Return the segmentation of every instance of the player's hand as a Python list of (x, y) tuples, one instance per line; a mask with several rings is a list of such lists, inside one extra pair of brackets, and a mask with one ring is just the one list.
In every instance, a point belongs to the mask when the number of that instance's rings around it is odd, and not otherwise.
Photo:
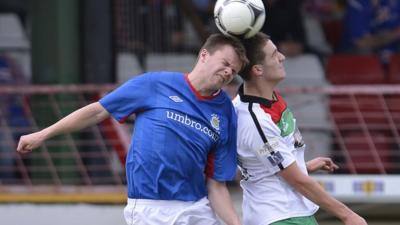
[(353, 213), (347, 217), (343, 221), (345, 225), (368, 225), (368, 224), (365, 219), (358, 215), (359, 214)]
[(314, 172), (318, 170), (322, 170), (330, 172), (332, 172), (340, 167), (334, 163), (331, 158), (325, 157), (318, 157), (311, 160), (306, 163), (308, 173), (309, 172)]
[(28, 135), (25, 135), (21, 136), (17, 147), (17, 152), (25, 154), (25, 153), (29, 153), (33, 151), (32, 150), (40, 146), (43, 142), (45, 138), (44, 137), (43, 133), (39, 131)]

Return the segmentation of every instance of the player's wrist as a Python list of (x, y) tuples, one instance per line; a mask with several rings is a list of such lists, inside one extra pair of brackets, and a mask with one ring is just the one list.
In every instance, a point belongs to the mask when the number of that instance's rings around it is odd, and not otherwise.
[(235, 221), (234, 221), (228, 224), (231, 225), (242, 225), (242, 224), (239, 218), (236, 218)]
[(39, 137), (40, 141), (44, 141), (52, 137), (51, 133), (49, 129), (50, 128), (45, 128), (47, 129), (44, 129), (40, 131), (39, 132)]
[(353, 216), (358, 214), (356, 214), (348, 208), (345, 206), (344, 205), (344, 210), (338, 210), (343, 212), (337, 217), (342, 221), (345, 222), (351, 220), (352, 217), (355, 217)]

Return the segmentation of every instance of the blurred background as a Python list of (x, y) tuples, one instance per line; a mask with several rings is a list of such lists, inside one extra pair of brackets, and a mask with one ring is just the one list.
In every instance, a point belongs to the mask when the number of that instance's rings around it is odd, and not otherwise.
[[(16, 143), (21, 135), (42, 129), (80, 107), (97, 100), (119, 84), (143, 72), (159, 70), (168, 70), (189, 72), (196, 59), (198, 49), (209, 34), (217, 31), (213, 19), (214, 0), (0, 0), (0, 223), (6, 225), (35, 224), (125, 224), (122, 211), (126, 200), (124, 164), (134, 117), (121, 126), (111, 119), (83, 131), (54, 138), (28, 156), (15, 153)], [(266, 21), (262, 30), (269, 35), (286, 58), (287, 78), (279, 87), (294, 112), (308, 148), (305, 158), (309, 159), (319, 156), (331, 156), (341, 168), (333, 174), (317, 174), (313, 175), (328, 192), (348, 204), (372, 224), (380, 225), (399, 224), (400, 216), (400, 88), (400, 0), (265, 0)], [(240, 212), (241, 192), (237, 182), (231, 182), (230, 186), (237, 208)], [(340, 224), (336, 219), (322, 211), (317, 214), (321, 225)], [(225, 88), (232, 96), (241, 80), (236, 80)]]

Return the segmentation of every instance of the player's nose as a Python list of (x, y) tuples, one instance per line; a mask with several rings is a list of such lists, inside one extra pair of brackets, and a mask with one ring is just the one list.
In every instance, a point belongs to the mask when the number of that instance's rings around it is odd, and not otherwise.
[(286, 59), (285, 55), (280, 52), (279, 53), (279, 60), (282, 62)]
[(233, 69), (229, 67), (226, 67), (224, 71), (224, 75), (229, 78), (229, 77), (233, 75)]

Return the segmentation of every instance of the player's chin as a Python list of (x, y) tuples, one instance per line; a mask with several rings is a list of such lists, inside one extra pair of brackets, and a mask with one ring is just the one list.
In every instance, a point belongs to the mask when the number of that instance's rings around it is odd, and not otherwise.
[(227, 85), (228, 84), (233, 80), (233, 76), (229, 77), (231, 76), (227, 77), (229, 76), (225, 77), (223, 77), (221, 78), (223, 85)]
[(228, 83), (225, 79), (221, 78), (216, 80), (215, 79), (214, 86), (216, 90), (220, 89), (225, 85)]
[(283, 69), (281, 72), (280, 70), (279, 76), (281, 80), (285, 79), (286, 77), (286, 73)]
[(220, 87), (217, 89), (221, 89), (223, 87), (228, 85), (229, 83), (229, 81), (223, 81), (225, 82), (221, 82)]

